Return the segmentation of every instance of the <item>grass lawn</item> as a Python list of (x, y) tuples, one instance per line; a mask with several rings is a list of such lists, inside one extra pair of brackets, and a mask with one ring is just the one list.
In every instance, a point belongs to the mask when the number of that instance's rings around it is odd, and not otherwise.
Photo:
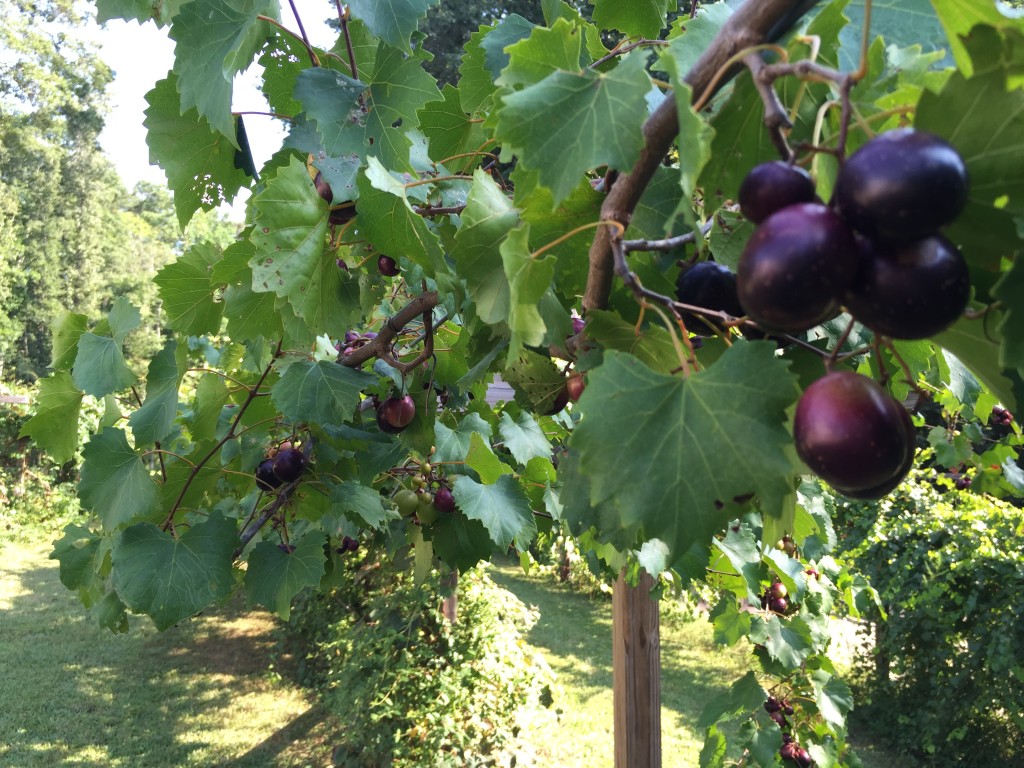
[[(0, 767), (83, 766), (87, 768), (221, 766), (241, 768), (329, 767), (331, 746), (340, 741), (345, 724), (312, 704), (312, 698), (268, 670), (274, 645), (273, 623), (266, 613), (246, 611), (237, 601), (159, 634), (145, 618), (135, 618), (129, 635), (113, 635), (94, 626), (75, 597), (60, 584), (56, 562), (48, 559), (48, 543), (0, 544), (0, 660)], [(524, 576), (517, 567), (492, 567), (492, 578), (540, 610), (541, 619), (527, 637), (559, 675), (561, 722), (539, 718), (528, 748), (541, 768), (599, 768), (612, 765), (611, 604), (557, 587), (547, 576)], [(709, 625), (701, 621), (662, 623), (663, 765), (695, 767), (703, 736), (694, 727), (705, 703), (746, 669), (747, 654), (713, 645)], [(865, 750), (864, 768), (890, 768), (906, 765)]]

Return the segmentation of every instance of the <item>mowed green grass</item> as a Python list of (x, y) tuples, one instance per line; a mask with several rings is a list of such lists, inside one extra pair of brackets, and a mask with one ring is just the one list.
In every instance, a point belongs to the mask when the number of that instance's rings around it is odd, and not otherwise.
[[(129, 635), (114, 635), (93, 625), (74, 595), (59, 584), (57, 562), (47, 559), (48, 545), (9, 544), (0, 550), (0, 767), (86, 766), (90, 768), (210, 766), (327, 765), (327, 759), (313, 760), (310, 751), (330, 752), (315, 736), (326, 720), (299, 690), (274, 681), (267, 672), (273, 643), (266, 614), (241, 611), (239, 605), (228, 606), (159, 634), (146, 619), (134, 619)], [(293, 748), (294, 739), (305, 741)]]
[[(273, 622), (266, 613), (246, 611), (237, 601), (159, 634), (146, 619), (133, 617), (129, 635), (114, 635), (93, 625), (74, 595), (59, 584), (57, 562), (48, 559), (49, 546), (42, 543), (0, 545), (0, 768), (83, 766), (87, 768), (221, 766), (232, 768), (330, 767), (331, 746), (343, 739), (344, 721), (311, 704), (312, 696), (269, 672), (274, 647)], [(560, 718), (537, 717), (522, 755), (533, 757), (536, 767), (599, 768), (612, 766), (611, 604), (559, 587), (547, 575), (525, 575), (516, 566), (490, 568), (493, 579), (539, 609), (541, 619), (526, 637), (558, 675)], [(704, 734), (695, 727), (705, 703), (747, 670), (748, 657), (740, 650), (715, 646), (707, 622), (662, 622), (662, 745), (664, 766), (696, 766)], [(869, 749), (861, 753), (866, 768), (892, 768), (903, 765)]]

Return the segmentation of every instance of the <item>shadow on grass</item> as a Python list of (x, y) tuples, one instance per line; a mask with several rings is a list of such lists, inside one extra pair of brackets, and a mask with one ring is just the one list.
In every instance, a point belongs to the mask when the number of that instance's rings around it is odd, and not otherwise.
[(74, 596), (59, 583), (56, 561), (47, 561), (45, 549), (10, 546), (1, 553), (5, 569), (0, 574), (0, 656), (5, 671), (0, 680), (0, 765), (29, 767), (72, 764), (86, 768), (110, 768), (114, 766), (264, 766), (293, 764), (276, 760), (288, 744), (307, 733), (326, 716), (308, 705), (294, 690), (275, 687), (266, 673), (273, 643), (267, 615), (246, 613), (237, 601), (158, 634), (146, 620), (133, 619), (129, 635), (114, 635), (96, 626)]

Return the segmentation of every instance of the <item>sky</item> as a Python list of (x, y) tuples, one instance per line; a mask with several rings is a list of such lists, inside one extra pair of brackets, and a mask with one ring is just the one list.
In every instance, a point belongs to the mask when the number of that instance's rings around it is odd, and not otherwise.
[[(145, 24), (115, 20), (101, 26), (94, 23), (86, 34), (100, 46), (99, 55), (114, 71), (114, 80), (107, 90), (110, 107), (100, 139), (101, 145), (128, 189), (140, 181), (167, 184), (161, 168), (149, 164), (149, 153), (144, 125), (145, 95), (173, 66), (174, 42), (167, 36), (167, 29), (160, 29), (152, 21)], [(259, 116), (247, 116), (245, 124), (257, 169), (280, 147), (284, 132), (279, 121)], [(256, 64), (235, 79), (233, 109), (237, 111), (268, 111), (268, 106), (257, 88), (261, 68)], [(327, 4), (315, 0), (299, 0), (298, 4), (307, 31), (315, 44), (329, 47), (334, 42), (334, 32), (325, 25), (316, 23)], [(234, 219), (244, 217), (244, 195), (228, 212)], [(290, 18), (284, 22), (290, 26)]]

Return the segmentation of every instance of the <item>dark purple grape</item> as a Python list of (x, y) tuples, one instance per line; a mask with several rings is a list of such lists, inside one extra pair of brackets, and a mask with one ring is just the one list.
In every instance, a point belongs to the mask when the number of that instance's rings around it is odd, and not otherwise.
[(306, 459), (301, 450), (294, 448), (287, 448), (278, 451), (273, 460), (273, 472), (280, 481), (284, 483), (293, 482), (301, 476), (306, 466)]
[(836, 182), (834, 200), (838, 210), (854, 229), (875, 241), (890, 244), (906, 244), (935, 234), (940, 227), (953, 221), (966, 204), (968, 189), (967, 169), (961, 157), (951, 145), (939, 137), (909, 128), (903, 128), (881, 134), (864, 145), (846, 160), (840, 169)]
[(970, 278), (965, 260), (953, 244), (942, 236), (933, 236), (899, 247), (879, 246), (865, 239), (860, 240), (860, 264), (856, 278), (846, 294), (845, 304), (854, 317), (877, 333), (900, 339), (923, 339), (937, 334), (955, 322), (966, 308), (971, 292)]
[(317, 192), (324, 201), (329, 204), (333, 201), (333, 192), (331, 186), (323, 177), (322, 173), (318, 171), (317, 172), (314, 179), (314, 184)]
[(784, 598), (775, 598), (769, 600), (769, 609), (774, 612), (780, 614), (785, 614), (789, 607), (788, 601)]
[(850, 229), (830, 208), (812, 203), (804, 203), (783, 208), (761, 223), (746, 244), (738, 265), (737, 282), (739, 300), (747, 315), (767, 330), (793, 333), (809, 329), (832, 317), (838, 310), (840, 301), (854, 279), (857, 269), (857, 249)]
[[(676, 298), (679, 302), (690, 305), (723, 312), (734, 317), (741, 317), (744, 313), (738, 298), (736, 275), (724, 265), (711, 261), (703, 261), (683, 269), (676, 282)], [(688, 312), (682, 312), (683, 320), (690, 332), (705, 336), (715, 334), (708, 322), (719, 326), (721, 322), (712, 317), (705, 321), (698, 315)]]
[(401, 432), (412, 422), (416, 412), (415, 402), (411, 396), (407, 395), (400, 398), (391, 397), (382, 402), (377, 409), (377, 423), (382, 431), (392, 434)]
[(768, 591), (769, 599), (787, 598), (788, 594), (788, 591), (784, 584), (780, 582), (773, 582)]
[(774, 161), (755, 166), (746, 176), (740, 186), (738, 195), (741, 211), (746, 218), (755, 223), (759, 223), (775, 212), (791, 205), (814, 201), (816, 193), (813, 179), (803, 168), (780, 161)]
[(454, 513), (456, 510), (456, 503), (453, 495), (451, 491), (448, 487), (442, 485), (434, 494), (433, 501), (434, 506), (440, 511), (444, 513)]
[(873, 380), (852, 372), (833, 372), (816, 381), (805, 390), (797, 405), (793, 431), (797, 453), (813, 472), (842, 493), (859, 498), (878, 498), (893, 489), (906, 473), (912, 463), (915, 444), (913, 426), (906, 409)]
[(269, 458), (262, 461), (258, 466), (255, 473), (256, 482), (258, 487), (264, 491), (270, 491), (278, 487), (282, 484), (282, 480), (276, 476), (273, 470), (274, 460)]
[(385, 255), (380, 255), (377, 262), (378, 270), (383, 276), (393, 277), (400, 274), (400, 269), (397, 264), (396, 260), (389, 256)]

